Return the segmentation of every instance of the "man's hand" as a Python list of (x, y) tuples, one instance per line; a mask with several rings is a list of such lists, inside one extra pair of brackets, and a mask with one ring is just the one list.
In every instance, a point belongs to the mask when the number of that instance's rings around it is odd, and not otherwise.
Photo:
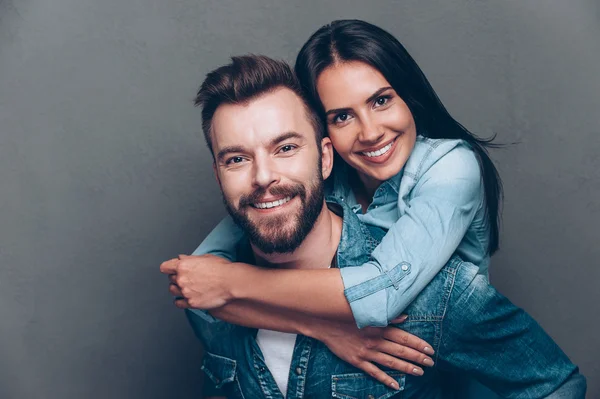
[(179, 255), (179, 257), (163, 262), (160, 267), (160, 271), (168, 276), (171, 283), (169, 289), (172, 295), (176, 296), (175, 305), (180, 308), (193, 308), (207, 310), (223, 306), (233, 299), (228, 285), (233, 269), (237, 265), (219, 257), (210, 255), (196, 256)]
[[(314, 337), (324, 343), (333, 353), (346, 362), (362, 370), (380, 382), (397, 390), (399, 385), (388, 375), (378, 367), (374, 363), (409, 374), (418, 376), (423, 375), (423, 369), (411, 363), (433, 366), (434, 362), (429, 356), (434, 353), (431, 346), (425, 341), (396, 327), (390, 326), (383, 328), (368, 327), (361, 329), (346, 323), (334, 323), (324, 321), (315, 331)], [(397, 323), (403, 321), (405, 317), (392, 321)]]

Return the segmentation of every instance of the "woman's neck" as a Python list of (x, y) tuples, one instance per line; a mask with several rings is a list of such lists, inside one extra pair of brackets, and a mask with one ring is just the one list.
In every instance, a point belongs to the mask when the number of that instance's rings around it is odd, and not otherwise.
[(373, 199), (375, 192), (382, 182), (371, 177), (353, 170), (350, 174), (349, 182), (356, 199), (361, 206), (364, 214), (366, 211)]

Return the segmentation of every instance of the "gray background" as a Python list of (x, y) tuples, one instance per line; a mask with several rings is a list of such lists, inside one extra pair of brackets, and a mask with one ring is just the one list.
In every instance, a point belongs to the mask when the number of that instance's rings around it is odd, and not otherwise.
[(224, 213), (200, 132), (200, 112), (192, 106), (193, 96), (205, 73), (227, 61), (230, 55), (249, 52), (262, 53), (291, 60), (312, 31), (332, 19), (355, 16), (375, 23), (393, 32), (413, 54), (454, 116), (474, 131), (486, 136), (497, 131), (499, 141), (522, 143), (493, 153), (507, 189), (501, 252), (492, 259), (492, 281), (517, 304), (530, 311), (588, 376), (590, 398), (600, 397), (598, 295), (600, 249), (597, 229), (600, 224), (600, 3), (596, 0), (471, 1), (467, 0), (343, 1), (322, 2), (157, 0), (0, 0), (0, 361), (0, 398), (197, 398), (200, 386), (199, 347), (182, 313), (172, 306), (165, 279), (158, 271), (159, 262), (183, 252), (189, 254)]

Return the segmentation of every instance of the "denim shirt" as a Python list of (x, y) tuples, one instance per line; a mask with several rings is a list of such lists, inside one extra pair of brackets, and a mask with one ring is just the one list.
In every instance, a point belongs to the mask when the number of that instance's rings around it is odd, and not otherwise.
[[(416, 144), (402, 171), (382, 184), (376, 191), (372, 202), (364, 215), (348, 183), (350, 167), (343, 162), (336, 163), (333, 176), (327, 181), (326, 193), (349, 206), (365, 224), (389, 230), (380, 245), (375, 248), (371, 260), (341, 270), (346, 296), (358, 326), (385, 326), (405, 309), (433, 278), (454, 253), (479, 267), (482, 274), (487, 274), (489, 237), (489, 224), (486, 214), (483, 184), (478, 161), (475, 154), (463, 140), (431, 139), (417, 136)], [(195, 251), (195, 255), (210, 253), (234, 261), (237, 242), (243, 238), (243, 233), (228, 216), (216, 227)]]
[[(443, 398), (447, 377), (458, 372), (465, 373), (476, 378), (503, 397), (522, 398), (545, 397), (578, 370), (552, 340), (525, 312), (517, 308), (488, 284), (486, 276), (478, 273), (478, 267), (454, 256), (441, 270), (407, 309), (408, 319), (400, 326), (403, 330), (423, 338), (434, 347), (436, 364), (433, 369), (426, 369), (425, 376), (417, 377), (390, 370), (385, 371), (398, 382), (401, 392), (397, 397), (408, 398)], [(283, 398), (256, 341), (256, 330), (205, 317), (203, 313), (188, 310), (186, 313), (196, 335), (202, 342), (206, 351), (202, 367), (206, 375), (205, 396), (226, 396), (230, 399), (249, 398)], [(387, 398), (399, 394), (338, 358), (320, 342), (298, 334), (295, 344), (288, 381), (287, 399), (306, 398)], [(338, 205), (342, 209), (343, 222), (340, 242), (336, 256), (337, 266), (343, 270), (368, 261), (386, 231), (362, 223), (346, 204), (337, 202), (336, 197), (328, 197), (328, 204), (334, 207)], [(248, 262), (253, 258), (248, 240), (242, 240), (237, 247), (237, 259)]]

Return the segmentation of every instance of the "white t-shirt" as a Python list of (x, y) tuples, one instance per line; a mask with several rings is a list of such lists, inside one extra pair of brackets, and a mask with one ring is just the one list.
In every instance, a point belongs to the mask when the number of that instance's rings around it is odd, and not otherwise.
[(286, 395), (291, 364), (297, 334), (285, 333), (268, 330), (259, 329), (256, 338), (256, 340), (263, 354), (267, 366), (274, 378), (285, 399)]
[(287, 393), (288, 381), (295, 343), (297, 335), (295, 334), (278, 332), (269, 330), (259, 329), (256, 338), (257, 343), (263, 354), (267, 366), (274, 378), (279, 389), (285, 398)]

